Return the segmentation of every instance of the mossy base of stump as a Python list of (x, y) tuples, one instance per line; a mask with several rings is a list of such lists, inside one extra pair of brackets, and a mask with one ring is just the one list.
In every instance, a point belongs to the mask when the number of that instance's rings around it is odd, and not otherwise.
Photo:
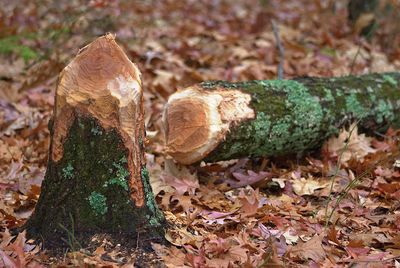
[(101, 127), (95, 119), (82, 116), (76, 116), (64, 145), (64, 154), (62, 159), (57, 162), (49, 160), (48, 167), (42, 187), (42, 194), (33, 215), (26, 225), (29, 235), (43, 242), (45, 247), (68, 247), (70, 242), (78, 242), (83, 245), (89, 242), (91, 237), (98, 233), (105, 233), (116, 236), (116, 240), (129, 237), (134, 241), (140, 237), (140, 245), (149, 248), (149, 242), (146, 246), (146, 241), (161, 242), (164, 232), (165, 219), (156, 206), (149, 183), (148, 173), (144, 163), (141, 163), (141, 173), (146, 195), (146, 204), (138, 208), (130, 198), (129, 186), (127, 182), (129, 175), (127, 163), (127, 151), (117, 131), (113, 129), (107, 130)]

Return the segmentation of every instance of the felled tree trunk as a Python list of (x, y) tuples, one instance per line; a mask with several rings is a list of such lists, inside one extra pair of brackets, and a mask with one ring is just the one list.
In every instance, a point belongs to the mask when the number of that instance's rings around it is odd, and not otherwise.
[(90, 237), (97, 233), (106, 233), (116, 238), (131, 239), (136, 244), (140, 238), (139, 245), (148, 245), (148, 241), (163, 241), (165, 219), (163, 215), (158, 209), (153, 196), (145, 164), (144, 153), (145, 134), (143, 116), (143, 94), (140, 73), (136, 66), (131, 62), (114, 40), (114, 36), (109, 34), (99, 38), (81, 50), (74, 60), (64, 69), (60, 75), (56, 92), (53, 121), (50, 125), (51, 137), (48, 165), (40, 197), (33, 214), (25, 226), (32, 237), (43, 239), (45, 247), (54, 247), (65, 246), (62, 239), (84, 244), (90, 241)]
[(182, 90), (170, 96), (164, 112), (164, 123), (166, 131), (166, 140), (167, 152), (177, 161), (183, 164), (191, 164), (202, 160), (211, 162), (246, 157), (258, 157), (299, 153), (317, 146), (330, 136), (338, 132), (338, 128), (352, 121), (358, 121), (360, 128), (381, 131), (391, 125), (400, 127), (400, 73), (366, 75), (357, 77), (352, 76), (336, 78), (301, 78), (293, 80), (271, 80), (231, 83), (223, 81), (205, 82)]

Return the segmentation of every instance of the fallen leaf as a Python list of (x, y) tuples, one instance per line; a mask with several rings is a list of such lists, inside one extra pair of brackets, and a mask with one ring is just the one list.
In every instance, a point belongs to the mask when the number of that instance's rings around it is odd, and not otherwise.
[(237, 180), (231, 179), (224, 179), (223, 181), (227, 183), (230, 187), (235, 188), (239, 188), (247, 185), (251, 185), (271, 177), (272, 175), (271, 173), (262, 171), (258, 173), (255, 172), (251, 170), (247, 170), (246, 174), (245, 174), (238, 172), (234, 172), (232, 173), (233, 177)]
[(195, 189), (199, 188), (199, 184), (196, 173), (191, 174), (187, 167), (183, 166), (179, 166), (172, 161), (174, 160), (165, 160), (165, 172), (161, 176), (165, 184), (170, 186), (174, 188), (179, 195), (183, 195), (185, 192), (194, 193)]
[(292, 180), (293, 189), (296, 194), (299, 195), (311, 195), (313, 194), (315, 190), (324, 188), (328, 186), (330, 182), (322, 182), (318, 180), (316, 180), (312, 178), (304, 179), (306, 178), (301, 178), (296, 180)]
[(322, 246), (323, 235), (321, 234), (319, 235), (314, 235), (309, 241), (305, 242), (300, 241), (296, 246), (294, 246), (290, 249), (289, 250), (289, 254), (292, 256), (297, 257), (301, 259), (306, 260), (310, 259), (318, 263), (319, 262), (326, 258), (326, 253), (323, 247)]
[(352, 158), (356, 158), (359, 162), (363, 162), (365, 156), (371, 153), (375, 153), (376, 151), (371, 145), (373, 139), (365, 136), (365, 134), (358, 134), (358, 126), (354, 123), (348, 128), (350, 130), (342, 129), (338, 136), (330, 138), (324, 145), (324, 146), (331, 155), (331, 157), (339, 157), (342, 164), (344, 164)]
[(163, 261), (166, 266), (169, 267), (173, 268), (178, 267), (183, 268), (187, 267), (189, 268), (191, 266), (185, 265), (186, 254), (185, 254), (180, 250), (174, 246), (167, 247), (163, 245), (152, 243), (152, 247), (156, 253)]

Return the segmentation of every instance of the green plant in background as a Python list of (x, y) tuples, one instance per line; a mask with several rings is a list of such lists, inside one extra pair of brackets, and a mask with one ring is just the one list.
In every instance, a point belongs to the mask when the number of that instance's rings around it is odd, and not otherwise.
[(34, 39), (34, 35), (25, 35), (27, 36), (19, 35), (13, 35), (15, 36), (11, 36), (5, 37), (0, 39), (0, 54), (7, 55), (14, 54), (19, 57), (22, 57), (25, 62), (35, 59), (39, 57), (39, 53), (30, 47), (22, 44), (21, 42), (22, 38)]
[(58, 29), (47, 29), (40, 33), (22, 33), (17, 35), (5, 36), (0, 39), (0, 55), (14, 55), (21, 58), (26, 62), (31, 60), (35, 60), (41, 57), (47, 57), (48, 52), (44, 51), (40, 51), (27, 45), (23, 44), (23, 40), (47, 40), (53, 43), (63, 40), (68, 37), (72, 30), (68, 27), (62, 27)]

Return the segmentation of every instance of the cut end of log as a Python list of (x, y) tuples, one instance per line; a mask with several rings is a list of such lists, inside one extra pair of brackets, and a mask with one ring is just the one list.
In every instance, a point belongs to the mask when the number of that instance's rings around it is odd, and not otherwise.
[(165, 129), (167, 153), (171, 155), (175, 160), (182, 164), (191, 164), (197, 162), (202, 159), (223, 141), (232, 124), (236, 124), (244, 120), (255, 118), (255, 113), (250, 106), (251, 96), (239, 90), (227, 90), (221, 89), (207, 90), (194, 86), (171, 95), (165, 108), (163, 118)]

